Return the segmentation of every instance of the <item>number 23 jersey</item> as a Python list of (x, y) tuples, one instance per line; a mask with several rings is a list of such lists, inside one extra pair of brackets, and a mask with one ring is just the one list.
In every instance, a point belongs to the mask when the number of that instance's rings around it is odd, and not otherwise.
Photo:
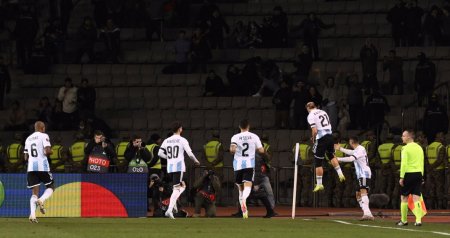
[(318, 109), (315, 109), (311, 110), (307, 118), (307, 120), (311, 128), (317, 128), (317, 133), (316, 138), (317, 140), (328, 134), (332, 134), (332, 129), (331, 124), (329, 120), (329, 118), (326, 112), (322, 110)]
[(48, 162), (47, 157), (44, 152), (44, 148), (51, 146), (49, 138), (47, 134), (39, 132), (35, 132), (26, 139), (25, 144), (24, 153), (28, 155), (28, 172), (33, 171), (43, 171), (48, 172), (50, 171), (50, 167)]
[(184, 152), (192, 153), (192, 149), (191, 149), (187, 140), (179, 135), (174, 135), (164, 140), (160, 148), (166, 153), (167, 159), (167, 173), (181, 172), (185, 172), (186, 168), (184, 158)]
[(231, 144), (237, 145), (236, 151), (234, 155), (233, 165), (234, 171), (250, 168), (255, 168), (255, 156), (256, 150), (263, 147), (259, 137), (255, 134), (247, 131), (248, 132), (242, 132), (233, 136), (231, 139)]

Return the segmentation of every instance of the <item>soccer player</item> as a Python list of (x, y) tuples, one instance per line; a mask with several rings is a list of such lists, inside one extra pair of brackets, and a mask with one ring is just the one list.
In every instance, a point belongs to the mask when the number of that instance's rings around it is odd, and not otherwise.
[(421, 218), (423, 217), (420, 197), (421, 199), (421, 186), (423, 181), (424, 167), (424, 153), (422, 147), (418, 144), (414, 142), (414, 132), (411, 130), (405, 130), (402, 135), (402, 140), (405, 145), (402, 149), (401, 154), (400, 179), (399, 183), (401, 187), (401, 220), (395, 224), (399, 226), (404, 226), (408, 225), (407, 219), (408, 209), (408, 197), (411, 193), (413, 195), (414, 207), (413, 212), (416, 218), (415, 226), (422, 226)]
[(337, 160), (334, 155), (334, 142), (332, 134), (332, 129), (329, 117), (326, 112), (317, 108), (314, 102), (309, 102), (306, 104), (306, 108), (309, 114), (307, 120), (312, 130), (312, 141), (314, 145), (313, 150), (315, 159), (316, 175), (316, 185), (313, 191), (314, 193), (325, 189), (322, 183), (323, 171), (323, 161), (326, 153), (329, 160), (331, 158), (331, 162), (334, 168), (338, 174), (340, 182), (345, 181), (345, 177), (341, 169)]
[(264, 148), (259, 137), (256, 134), (249, 132), (250, 126), (249, 121), (245, 119), (240, 122), (239, 127), (241, 132), (235, 135), (231, 138), (230, 153), (234, 155), (233, 166), (235, 177), (235, 182), (239, 191), (239, 201), (241, 208), (243, 219), (248, 219), (248, 212), (246, 202), (246, 200), (250, 195), (253, 183), (255, 172), (255, 153), (256, 151), (264, 156)]
[(360, 221), (375, 220), (369, 208), (369, 201), (368, 194), (369, 188), (371, 181), (371, 171), (368, 160), (367, 153), (364, 147), (360, 145), (358, 139), (355, 137), (349, 137), (349, 144), (353, 150), (342, 148), (339, 144), (335, 144), (335, 150), (338, 150), (350, 156), (346, 157), (339, 157), (336, 159), (340, 162), (352, 162), (354, 163), (358, 184), (356, 191), (356, 198), (359, 204), (363, 211), (363, 215)]
[[(34, 223), (38, 223), (35, 212), (36, 208), (39, 207), (42, 214), (45, 214), (44, 202), (52, 195), (54, 188), (54, 181), (51, 173), (50, 172), (50, 166), (46, 156), (51, 156), (52, 152), (49, 137), (45, 132), (45, 124), (41, 121), (37, 121), (34, 126), (36, 131), (28, 137), (25, 142), (24, 155), (25, 153), (25, 160), (28, 161), (27, 176), (27, 187), (32, 189), (32, 195), (30, 201), (30, 210), (31, 212), (29, 218), (30, 222)], [(41, 197), (38, 198), (40, 183), (44, 183), (46, 189)]]
[(173, 185), (173, 191), (171, 195), (168, 209), (165, 214), (165, 216), (174, 219), (173, 210), (177, 214), (177, 209), (176, 205), (177, 201), (181, 194), (185, 191), (186, 187), (183, 176), (186, 170), (184, 159), (184, 153), (185, 151), (192, 160), (193, 160), (195, 165), (200, 165), (200, 162), (196, 158), (191, 149), (187, 140), (181, 136), (183, 129), (181, 122), (174, 122), (172, 128), (173, 135), (163, 141), (163, 142), (158, 153), (159, 158), (167, 159), (167, 171), (169, 176), (171, 176)]

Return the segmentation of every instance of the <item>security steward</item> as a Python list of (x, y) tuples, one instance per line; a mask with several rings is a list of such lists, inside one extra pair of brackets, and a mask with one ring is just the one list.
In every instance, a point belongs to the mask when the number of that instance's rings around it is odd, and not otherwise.
[(19, 133), (15, 133), (14, 136), (14, 140), (6, 149), (6, 164), (7, 172), (12, 173), (18, 173), (23, 171), (24, 169), (24, 162), (25, 164), (23, 153), (22, 139), (22, 135)]
[(127, 171), (129, 160), (128, 162), (125, 158), (125, 151), (129, 145), (130, 141), (130, 137), (128, 136), (123, 136), (121, 141), (116, 145), (117, 162), (118, 172), (120, 173), (124, 173)]
[(167, 172), (166, 170), (167, 160), (162, 160), (158, 155), (159, 150), (161, 145), (163, 141), (160, 135), (155, 133), (151, 135), (149, 140), (146, 146), (147, 149), (151, 155), (151, 159), (148, 163), (149, 170), (149, 174), (156, 174), (160, 177), (164, 179)]
[[(400, 142), (402, 141), (397, 141), (397, 139), (394, 140), (396, 141), (394, 141), (396, 145), (393, 150), (392, 152), (393, 164), (393, 172), (395, 173), (395, 177), (398, 177), (400, 172), (401, 158), (401, 152), (404, 145)], [(393, 191), (392, 192), (392, 196), (391, 203), (392, 208), (397, 209), (399, 208), (400, 204), (399, 205), (399, 200), (394, 198), (400, 197), (399, 196), (400, 188), (399, 183), (394, 183)]]
[(85, 156), (85, 148), (87, 144), (84, 139), (84, 136), (82, 132), (78, 132), (75, 136), (75, 141), (69, 148), (69, 158), (68, 162), (70, 163), (71, 167), (70, 171), (73, 172), (80, 173), (86, 170), (84, 166), (83, 168)]
[(203, 146), (204, 150), (203, 151), (203, 161), (205, 161), (207, 169), (209, 170), (213, 170), (214, 171), (216, 176), (218, 176), (221, 181), (223, 178), (223, 169), (224, 149), (222, 144), (220, 140), (220, 136), (218, 131), (213, 131), (211, 136), (212, 136), (210, 140)]
[[(313, 156), (312, 149), (309, 138), (303, 137), (299, 146), (299, 157), (300, 173), (299, 177), (300, 185), (300, 205), (303, 207), (308, 207), (312, 206), (313, 199), (312, 186), (313, 173), (313, 169), (312, 165), (314, 157)], [(295, 154), (295, 145), (291, 153)]]
[(55, 137), (54, 136), (53, 142), (51, 147), (52, 153), (49, 157), (50, 159), (50, 163), (51, 171), (61, 173), (66, 172), (66, 168), (65, 165), (67, 158), (67, 150), (61, 144), (62, 138), (59, 136)]
[(393, 142), (393, 135), (387, 135), (386, 142), (378, 146), (378, 153), (377, 160), (375, 166), (377, 168), (376, 172), (378, 172), (377, 177), (376, 185), (375, 186), (374, 193), (384, 193), (388, 195), (392, 200), (392, 191), (394, 187), (394, 177), (392, 151), (395, 145)]
[(447, 157), (445, 148), (443, 144), (445, 143), (445, 136), (443, 132), (436, 133), (434, 142), (426, 147), (426, 159), (429, 162), (425, 162), (427, 174), (426, 184), (428, 199), (426, 200), (429, 208), (433, 209), (444, 209), (447, 202), (446, 197), (445, 180), (442, 178), (445, 178), (445, 170)]

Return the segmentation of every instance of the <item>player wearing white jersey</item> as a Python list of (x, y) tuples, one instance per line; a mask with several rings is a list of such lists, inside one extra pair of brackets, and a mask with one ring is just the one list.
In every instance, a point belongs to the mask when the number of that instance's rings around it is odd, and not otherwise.
[(172, 177), (173, 186), (173, 190), (168, 208), (165, 214), (168, 218), (174, 219), (173, 211), (177, 212), (176, 203), (181, 194), (183, 193), (186, 188), (186, 185), (184, 181), (183, 174), (186, 170), (184, 159), (184, 153), (185, 151), (192, 160), (193, 160), (195, 165), (200, 165), (199, 161), (196, 158), (191, 149), (187, 140), (181, 136), (183, 129), (181, 123), (175, 122), (172, 127), (172, 131), (174, 134), (170, 137), (164, 140), (159, 150), (158, 155), (160, 158), (167, 159), (167, 169), (168, 175)]
[(360, 220), (364, 221), (367, 220), (375, 220), (369, 208), (369, 200), (368, 195), (369, 187), (371, 176), (371, 171), (368, 160), (367, 153), (364, 147), (359, 144), (358, 138), (354, 137), (349, 137), (349, 144), (353, 150), (342, 148), (339, 144), (335, 144), (334, 146), (336, 150), (339, 150), (349, 156), (347, 157), (341, 157), (337, 158), (339, 162), (353, 162), (354, 164), (358, 182), (358, 185), (356, 189), (356, 198), (359, 204), (363, 211), (363, 216)]
[[(29, 220), (33, 223), (37, 223), (35, 211), (37, 206), (39, 207), (42, 214), (45, 214), (44, 202), (52, 195), (54, 189), (53, 187), (54, 181), (50, 169), (49, 163), (47, 157), (51, 155), (52, 153), (50, 141), (48, 136), (45, 132), (45, 125), (42, 121), (37, 121), (34, 126), (36, 131), (28, 137), (25, 142), (24, 152), (25, 154), (25, 160), (28, 161), (27, 178), (27, 187), (32, 189), (32, 195), (30, 201), (30, 211), (31, 209)], [(45, 183), (46, 189), (42, 196), (38, 199), (39, 190), (39, 186), (41, 183)]]
[(259, 138), (256, 134), (249, 132), (250, 126), (248, 120), (242, 120), (239, 125), (241, 133), (234, 135), (231, 139), (230, 149), (230, 153), (234, 155), (233, 166), (235, 173), (235, 182), (238, 188), (239, 192), (239, 201), (241, 208), (242, 214), (244, 219), (248, 218), (248, 212), (246, 204), (246, 200), (250, 194), (253, 182), (255, 170), (255, 162), (256, 152), (263, 154), (265, 153), (264, 149), (261, 142)]
[(312, 132), (312, 141), (314, 145), (313, 150), (314, 155), (315, 159), (316, 175), (316, 185), (313, 191), (314, 193), (325, 189), (322, 183), (323, 171), (323, 162), (326, 154), (331, 163), (338, 174), (340, 182), (346, 181), (344, 176), (337, 160), (334, 155), (334, 140), (332, 134), (332, 128), (327, 113), (324, 111), (316, 108), (315, 102), (309, 102), (306, 104), (306, 108), (309, 114), (307, 120), (310, 125)]

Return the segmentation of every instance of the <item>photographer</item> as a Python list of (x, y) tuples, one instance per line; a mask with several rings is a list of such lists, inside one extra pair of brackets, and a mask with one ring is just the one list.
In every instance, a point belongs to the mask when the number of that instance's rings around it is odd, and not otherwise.
[[(102, 173), (106, 172), (110, 162), (116, 162), (116, 154), (113, 146), (111, 142), (107, 141), (107, 140), (102, 131), (94, 131), (94, 137), (86, 146), (84, 150), (85, 154), (84, 164), (88, 165), (91, 157), (100, 158), (100, 159), (110, 161), (104, 166), (99, 166), (103, 168), (96, 167), (96, 171)], [(90, 169), (91, 165), (88, 166), (88, 171), (95, 172)]]
[[(131, 165), (135, 166), (142, 165), (147, 168), (147, 162), (151, 160), (152, 157), (149, 151), (145, 146), (142, 141), (142, 137), (137, 135), (134, 135), (131, 140), (126, 149), (124, 153), (124, 157), (129, 164), (129, 168)], [(145, 172), (148, 172), (148, 168), (147, 171)]]
[(201, 208), (204, 207), (205, 209), (206, 217), (216, 217), (216, 197), (220, 192), (221, 188), (220, 187), (220, 182), (219, 178), (215, 174), (213, 170), (205, 170), (202, 177), (196, 180), (193, 186), (193, 190), (195, 191), (195, 199), (194, 197), (195, 205), (195, 212), (193, 217), (200, 217), (201, 212)]
[[(152, 193), (152, 201), (154, 210), (153, 217), (165, 217), (165, 213), (167, 210), (170, 202), (170, 198), (172, 193), (172, 186), (168, 183), (160, 179), (157, 174), (152, 174), (150, 177), (149, 192)], [(178, 207), (178, 212), (174, 213), (174, 217), (187, 217), (187, 212), (181, 209), (179, 204)]]

